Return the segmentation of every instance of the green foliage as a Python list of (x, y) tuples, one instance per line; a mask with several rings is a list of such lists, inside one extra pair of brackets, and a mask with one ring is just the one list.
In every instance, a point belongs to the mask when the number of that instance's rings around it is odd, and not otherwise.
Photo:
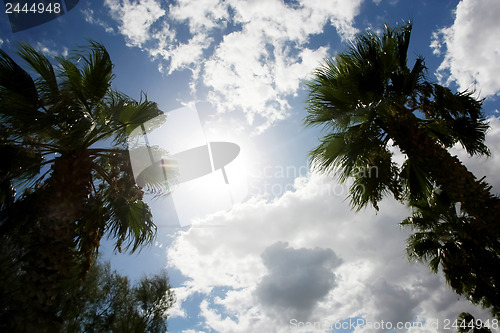
[(175, 295), (171, 288), (165, 271), (150, 277), (144, 277), (132, 287), (128, 279), (111, 270), (109, 263), (96, 263), (91, 268), (87, 278), (83, 283), (67, 293), (65, 301), (61, 309), (61, 316), (63, 320), (61, 332), (140, 332), (166, 332), (168, 312), (175, 302)]
[[(108, 210), (99, 209), (102, 216), (114, 218), (110, 230), (117, 239), (117, 248), (121, 248), (125, 240), (129, 239), (133, 250), (152, 239), (154, 230), (149, 209), (141, 200), (140, 189), (134, 184), (128, 159), (127, 139), (132, 129), (153, 118), (161, 119), (162, 112), (158, 109), (156, 104), (145, 99), (138, 102), (125, 95), (110, 89), (113, 66), (104, 45), (91, 41), (89, 46), (78, 50), (69, 58), (56, 57), (59, 66), (55, 68), (46, 56), (25, 43), (20, 46), (19, 55), (38, 76), (35, 80), (2, 50), (0, 54), (0, 116), (2, 131), (0, 149), (4, 156), (1, 168), (2, 195), (5, 196), (10, 186), (24, 190), (36, 190), (54, 174), (50, 166), (76, 157), (75, 152), (85, 150), (87, 160), (80, 160), (81, 165), (88, 163), (92, 170), (92, 177), (76, 173), (62, 176), (88, 179), (98, 191), (86, 195), (89, 201)], [(111, 149), (99, 149), (100, 142), (110, 142), (115, 143)]]
[[(351, 178), (355, 179), (350, 188), (351, 205), (359, 210), (370, 203), (376, 208), (379, 201), (388, 193), (401, 200), (416, 200), (427, 195), (432, 188), (434, 181), (423, 163), (411, 156), (401, 168), (392, 161), (391, 144), (398, 145), (400, 149), (406, 150), (404, 136), (410, 136), (405, 131), (408, 126), (421, 131), (440, 147), (448, 148), (460, 141), (470, 154), (490, 154), (483, 141), (488, 127), (481, 109), (481, 102), (475, 100), (470, 92), (453, 93), (447, 88), (428, 82), (425, 77), (424, 58), (418, 57), (411, 69), (407, 66), (407, 55), (412, 25), (408, 23), (393, 29), (386, 26), (382, 37), (370, 32), (358, 35), (345, 52), (339, 54), (333, 59), (326, 59), (325, 64), (317, 69), (312, 80), (306, 82), (309, 92), (307, 110), (309, 114), (304, 121), (307, 126), (323, 126), (329, 132), (320, 139), (320, 144), (310, 152), (313, 167), (324, 173), (335, 172), (342, 183)], [(375, 180), (357, 172), (361, 168), (365, 168), (378, 167), (378, 176)]]
[(500, 291), (497, 287), (500, 283), (500, 275), (498, 271), (500, 264), (500, 240), (487, 230), (483, 230), (476, 227), (471, 217), (460, 211), (456, 205), (450, 201), (446, 194), (438, 191), (428, 198), (412, 204), (413, 216), (404, 220), (401, 224), (410, 228), (414, 233), (407, 239), (407, 251), (409, 259), (427, 262), (433, 272), (437, 273), (441, 267), (448, 283), (459, 294), (466, 295), (470, 301), (490, 309), (494, 316), (500, 317)]
[[(143, 190), (136, 185), (132, 172), (127, 143), (133, 130), (147, 122), (151, 126), (158, 126), (166, 119), (155, 103), (148, 100), (144, 93), (138, 101), (111, 89), (113, 65), (104, 45), (91, 41), (89, 45), (73, 52), (68, 58), (57, 57), (52, 61), (28, 44), (20, 44), (18, 55), (28, 66), (26, 71), (4, 51), (0, 51), (0, 151), (3, 155), (0, 165), (0, 238), (11, 258), (2, 256), (2, 274), (19, 283), (1, 290), (3, 294), (12, 295), (11, 301), (0, 309), (0, 317), (7, 321), (1, 327), (11, 331), (28, 331), (51, 332), (60, 322), (56, 311), (64, 290), (70, 289), (78, 278), (84, 279), (91, 264), (96, 256), (101, 238), (106, 235), (115, 239), (116, 249), (136, 251), (152, 241), (156, 232), (150, 209), (143, 200)], [(19, 320), (23, 315), (27, 320)]]
[[(322, 126), (327, 133), (321, 138), (318, 146), (310, 152), (313, 169), (325, 173), (334, 172), (342, 183), (351, 180), (350, 191), (351, 206), (358, 210), (370, 204), (378, 210), (378, 204), (386, 194), (391, 194), (398, 200), (413, 207), (413, 216), (401, 223), (415, 232), (408, 240), (408, 254), (410, 258), (429, 262), (430, 268), (436, 273), (441, 266), (448, 282), (457, 293), (465, 295), (473, 302), (489, 308), (496, 317), (500, 315), (499, 271), (500, 261), (500, 198), (490, 193), (491, 186), (476, 177), (455, 157), (446, 150), (459, 142), (470, 155), (490, 155), (484, 142), (488, 124), (481, 109), (482, 101), (475, 99), (470, 91), (453, 93), (450, 89), (431, 82), (425, 76), (426, 69), (423, 57), (417, 57), (411, 68), (406, 64), (412, 25), (408, 23), (394, 28), (386, 26), (381, 35), (369, 32), (358, 35), (345, 52), (340, 53), (333, 59), (326, 59), (324, 64), (315, 71), (312, 80), (306, 82), (309, 92), (307, 103), (308, 115), (305, 120), (306, 126)], [(391, 145), (401, 151), (405, 159), (401, 166), (393, 160)], [(373, 169), (377, 172), (362, 172)], [(460, 214), (455, 210), (460, 205)]]

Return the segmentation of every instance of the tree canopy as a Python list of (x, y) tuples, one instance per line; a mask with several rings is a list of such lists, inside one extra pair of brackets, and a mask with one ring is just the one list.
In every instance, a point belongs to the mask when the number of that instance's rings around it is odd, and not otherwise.
[(1, 294), (9, 297), (11, 301), (2, 304), (2, 318), (9, 318), (16, 331), (54, 331), (60, 323), (58, 308), (64, 290), (73, 288), (78, 279), (84, 280), (98, 250), (101, 238), (106, 235), (115, 239), (116, 249), (136, 251), (153, 240), (156, 230), (149, 207), (143, 200), (143, 190), (136, 185), (131, 169), (127, 141), (134, 129), (147, 123), (153, 126), (159, 125), (165, 118), (156, 103), (148, 100), (143, 93), (139, 101), (112, 89), (113, 67), (109, 54), (102, 44), (90, 40), (89, 45), (77, 49), (68, 57), (57, 57), (51, 60), (28, 44), (20, 44), (17, 56), (25, 63), (25, 69), (4, 51), (0, 50), (0, 166), (0, 238), (6, 254), (2, 258), (2, 269), (20, 284), (14, 284), (18, 289), (6, 287)]
[(163, 333), (167, 331), (167, 323), (168, 311), (173, 305), (175, 301), (175, 296), (171, 288), (165, 271), (149, 277), (145, 276), (132, 286), (128, 278), (120, 275), (116, 272), (112, 271), (108, 262), (103, 263), (95, 262), (90, 269), (87, 279), (77, 288), (66, 293), (64, 305), (61, 310), (63, 321), (61, 332), (73, 333), (84, 332), (140, 332)]
[[(412, 24), (406, 23), (395, 28), (386, 25), (380, 36), (370, 31), (358, 35), (346, 50), (329, 59), (315, 71), (312, 79), (306, 83), (309, 91), (307, 102), (308, 115), (305, 120), (306, 126), (322, 126), (327, 133), (320, 139), (320, 144), (310, 152), (313, 168), (324, 173), (335, 172), (341, 182), (352, 180), (350, 187), (351, 206), (359, 210), (370, 203), (377, 209), (380, 201), (388, 194), (413, 207), (414, 216), (402, 222), (416, 232), (408, 241), (409, 258), (428, 259), (434, 272), (442, 264), (446, 279), (457, 293), (466, 295), (473, 301), (491, 309), (499, 317), (500, 295), (498, 285), (500, 274), (496, 267), (500, 267), (500, 198), (491, 193), (491, 186), (471, 173), (456, 156), (452, 156), (447, 150), (458, 143), (471, 155), (490, 155), (484, 141), (489, 126), (482, 110), (482, 101), (475, 99), (471, 91), (455, 92), (427, 79), (424, 59), (417, 56), (412, 67), (408, 67), (408, 53)], [(402, 166), (394, 161), (392, 146), (398, 147), (405, 159)], [(377, 172), (362, 172), (373, 169)]]

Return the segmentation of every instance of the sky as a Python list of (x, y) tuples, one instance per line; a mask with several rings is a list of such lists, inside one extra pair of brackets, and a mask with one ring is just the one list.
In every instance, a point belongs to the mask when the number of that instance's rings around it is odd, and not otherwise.
[[(229, 184), (225, 184), (218, 169), (168, 196), (148, 199), (159, 231), (155, 243), (137, 254), (114, 254), (112, 241), (103, 241), (100, 253), (118, 271), (134, 280), (166, 268), (177, 296), (177, 303), (170, 313), (168, 327), (171, 332), (391, 332), (387, 323), (404, 325), (397, 332), (448, 332), (460, 312), (467, 311), (484, 320), (490, 318), (487, 312), (456, 295), (445, 282), (441, 274), (433, 274), (424, 263), (409, 262), (405, 253), (405, 242), (410, 232), (399, 227), (399, 222), (411, 214), (408, 208), (389, 198), (383, 199), (378, 212), (369, 207), (357, 213), (348, 207), (347, 188), (331, 176), (312, 173), (309, 168), (307, 153), (318, 144), (322, 129), (304, 127), (306, 91), (303, 83), (324, 59), (342, 51), (357, 33), (367, 30), (380, 31), (385, 23), (394, 26), (410, 19), (413, 24), (409, 55), (409, 65), (420, 55), (425, 58), (428, 78), (456, 90), (473, 89), (478, 97), (484, 99), (483, 109), (491, 125), (486, 141), (493, 154), (488, 158), (469, 158), (459, 146), (451, 149), (478, 178), (485, 176), (496, 194), (500, 192), (500, 179), (496, 176), (500, 163), (500, 123), (498, 102), (500, 93), (500, 21), (500, 3), (496, 0), (429, 1), (365, 0), (284, 1), (276, 0), (188, 0), (166, 1), (105, 0), (101, 1), (80, 1), (73, 9), (53, 20), (14, 34), (4, 11), (0, 15), (0, 47), (12, 55), (18, 42), (26, 41), (50, 56), (65, 56), (91, 39), (105, 44), (115, 65), (113, 87), (139, 100), (142, 91), (171, 117), (171, 125), (150, 136), (155, 143), (170, 149), (177, 143), (187, 149), (215, 141), (235, 142), (240, 148), (238, 156), (226, 166)], [(195, 110), (196, 118), (175, 123), (175, 112), (181, 110)], [(208, 202), (228, 194), (232, 199), (222, 207)], [(395, 159), (402, 160), (401, 152), (394, 150)]]

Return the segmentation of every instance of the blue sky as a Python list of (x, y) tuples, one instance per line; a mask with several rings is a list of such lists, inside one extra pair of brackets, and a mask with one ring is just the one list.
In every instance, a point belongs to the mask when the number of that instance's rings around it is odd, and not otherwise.
[[(369, 29), (379, 31), (384, 23), (394, 25), (409, 19), (414, 23), (409, 55), (410, 61), (419, 55), (425, 56), (429, 79), (460, 90), (474, 88), (484, 101), (484, 111), (491, 119), (487, 142), (493, 153), (489, 159), (469, 159), (459, 147), (452, 149), (480, 179), (483, 174), (498, 194), (500, 187), (497, 171), (500, 164), (500, 125), (498, 99), (500, 92), (500, 22), (500, 3), (495, 0), (434, 1), (374, 0), (289, 1), (269, 0), (240, 1), (198, 0), (158, 1), (107, 0), (101, 1), (80, 1), (76, 7), (61, 17), (31, 29), (12, 33), (6, 13), (0, 14), (0, 47), (12, 54), (18, 41), (26, 41), (50, 55), (63, 55), (91, 39), (104, 43), (110, 53), (116, 76), (112, 87), (138, 99), (142, 90), (166, 112), (186, 106), (196, 107), (206, 139), (236, 142), (242, 149), (229, 176), (245, 181), (247, 196), (228, 209), (213, 212), (184, 227), (179, 227), (176, 207), (170, 198), (150, 200), (159, 234), (154, 245), (137, 254), (113, 254), (111, 242), (103, 242), (101, 253), (118, 270), (134, 279), (167, 268), (178, 299), (168, 323), (171, 332), (329, 332), (328, 324), (360, 319), (373, 323), (423, 322), (425, 327), (398, 330), (402, 332), (435, 332), (436, 321), (441, 332), (446, 319), (454, 320), (461, 311), (469, 311), (479, 318), (488, 319), (488, 313), (455, 295), (440, 276), (431, 273), (425, 265), (406, 261), (404, 246), (408, 231), (400, 229), (398, 223), (409, 214), (408, 209), (389, 199), (383, 201), (379, 212), (368, 208), (356, 214), (348, 206), (345, 187), (332, 178), (308, 172), (307, 152), (317, 144), (321, 130), (303, 128), (306, 94), (302, 83), (324, 58), (342, 51), (356, 33)], [(338, 332), (377, 331), (366, 325)], [(315, 327), (299, 328), (298, 322), (320, 323)], [(179, 141), (185, 142), (194, 135), (187, 129)], [(193, 211), (201, 204), (193, 199)]]

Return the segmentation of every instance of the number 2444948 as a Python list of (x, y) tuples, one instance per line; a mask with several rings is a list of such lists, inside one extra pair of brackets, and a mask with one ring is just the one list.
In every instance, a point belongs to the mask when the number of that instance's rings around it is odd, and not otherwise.
[(56, 2), (57, 3), (50, 3), (46, 4), (42, 3), (35, 3), (28, 5), (27, 3), (23, 4), (18, 3), (14, 4), (10, 3), (5, 3), (5, 11), (7, 14), (20, 13), (40, 13), (38, 14), (47, 13), (55, 13), (57, 14), (61, 12), (61, 4)]

